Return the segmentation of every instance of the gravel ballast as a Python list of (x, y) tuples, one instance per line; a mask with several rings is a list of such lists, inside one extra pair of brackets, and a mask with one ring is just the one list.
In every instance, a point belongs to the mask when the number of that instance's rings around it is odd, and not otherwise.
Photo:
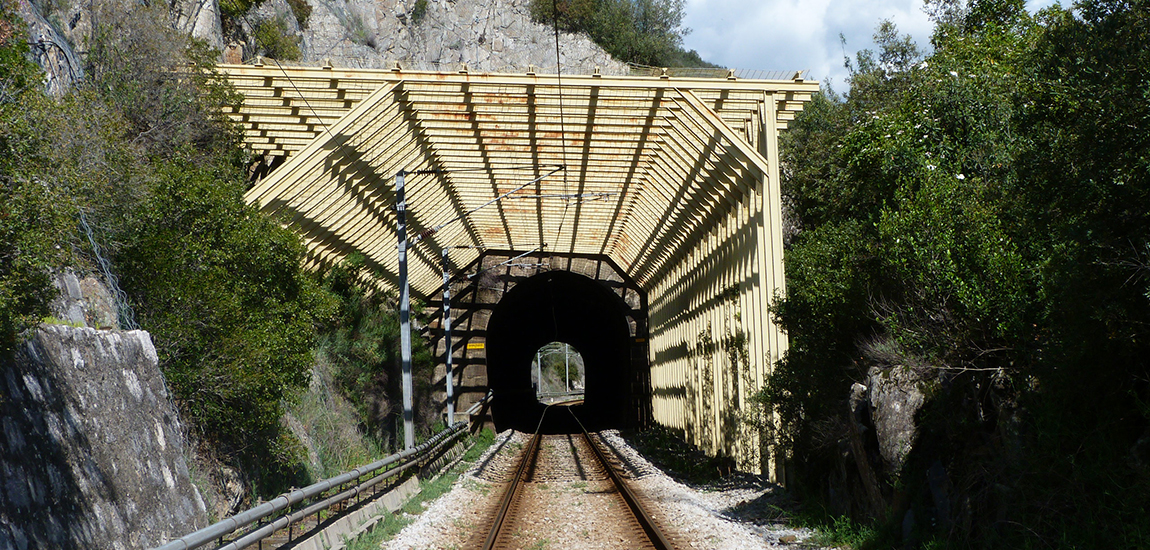
[[(650, 463), (613, 430), (602, 432), (603, 439), (625, 463), (631, 487), (645, 498), (648, 511), (681, 548), (732, 549), (733, 550), (809, 546), (802, 544), (814, 534), (810, 530), (789, 528), (775, 520), (777, 509), (770, 504), (782, 490), (754, 476), (744, 476), (716, 490), (699, 490), (677, 482)], [(498, 504), (499, 493), (520, 450), (526, 445), (531, 435), (509, 430), (498, 435), (493, 445), (456, 483), (452, 490), (434, 502), (412, 523), (380, 547), (393, 550), (462, 549), (474, 544), (476, 534), (487, 528), (491, 510)], [(534, 511), (548, 537), (524, 541), (537, 547), (587, 550), (611, 547), (609, 541), (597, 540), (594, 530), (584, 527), (595, 520), (575, 503), (590, 500), (575, 494), (586, 487), (592, 495), (595, 483), (556, 485), (555, 503)]]

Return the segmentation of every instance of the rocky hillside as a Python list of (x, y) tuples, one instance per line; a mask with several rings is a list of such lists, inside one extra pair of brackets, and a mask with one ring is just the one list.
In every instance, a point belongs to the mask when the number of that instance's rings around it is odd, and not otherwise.
[[(554, 72), (556, 64), (555, 38), (553, 29), (531, 21), (526, 0), (349, 0), (307, 0), (312, 10), (301, 30), (286, 0), (269, 0), (244, 15), (244, 23), (257, 25), (273, 17), (286, 23), (290, 33), (301, 37), (300, 60), (309, 65), (329, 59), (336, 66), (382, 68), (396, 61), (409, 68), (421, 70), (458, 70), (465, 64), (472, 70), (487, 72), (519, 72), (534, 64), (544, 72)], [(565, 72), (590, 74), (597, 65), (607, 74), (623, 74), (627, 65), (616, 61), (585, 36), (563, 33), (560, 37), (560, 61)], [(254, 50), (250, 41), (244, 45), (246, 54)]]
[[(465, 64), (470, 70), (484, 72), (521, 72), (533, 64), (542, 73), (556, 71), (556, 47), (554, 30), (531, 21), (527, 0), (272, 0), (175, 0), (171, 6), (172, 23), (178, 30), (204, 40), (222, 51), (221, 61), (237, 63), (262, 55), (293, 64), (318, 65), (330, 60), (334, 66), (364, 68), (387, 68), (398, 62), (407, 69), (459, 71)], [(77, 60), (87, 53), (94, 29), (132, 6), (112, 0), (97, 2), (66, 0), (56, 2), (20, 0), (21, 16), (29, 23), (39, 60), (57, 87), (83, 75)], [(589, 74), (598, 67), (605, 74), (624, 74), (628, 66), (614, 59), (584, 34), (559, 34), (559, 61), (565, 73)]]

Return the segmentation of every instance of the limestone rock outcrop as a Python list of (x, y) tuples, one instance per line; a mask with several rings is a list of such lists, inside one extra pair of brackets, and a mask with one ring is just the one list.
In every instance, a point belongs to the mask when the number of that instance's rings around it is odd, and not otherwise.
[(181, 32), (205, 41), (214, 48), (222, 50), (224, 46), (219, 4), (219, 0), (172, 0), (171, 5), (171, 11), (175, 28)]
[(157, 365), (157, 355), (147, 331), (105, 331), (50, 324), (42, 327), (11, 356), (0, 362), (0, 549), (125, 549), (149, 548), (207, 525), (206, 507), (189, 475), (179, 421)]
[(83, 66), (72, 47), (71, 41), (42, 15), (40, 9), (26, 0), (17, 0), (17, 12), (28, 25), (28, 39), (32, 57), (45, 71), (45, 91), (50, 95), (59, 97), (84, 76)]
[[(527, 0), (307, 0), (312, 10), (302, 34), (301, 62), (315, 66), (330, 59), (334, 66), (360, 68), (388, 68), (397, 61), (406, 69), (456, 71), (464, 67), (477, 72), (524, 72), (533, 64), (540, 73), (556, 73), (556, 45), (553, 28), (531, 21)], [(627, 65), (612, 58), (584, 34), (559, 33), (559, 59), (563, 73), (590, 74), (598, 67), (606, 75), (627, 74)], [(283, 0), (270, 0), (254, 9), (249, 19), (265, 18), (268, 7), (282, 13), (288, 4)]]
[(117, 308), (113, 295), (100, 279), (90, 274), (78, 274), (70, 269), (54, 275), (53, 282), (59, 293), (49, 306), (53, 316), (75, 326), (102, 329), (119, 329)]
[(902, 469), (918, 435), (918, 427), (915, 416), (925, 403), (925, 396), (922, 390), (922, 376), (911, 367), (872, 367), (868, 373), (868, 399), (871, 410), (871, 417), (883, 463), (889, 474), (896, 474)]

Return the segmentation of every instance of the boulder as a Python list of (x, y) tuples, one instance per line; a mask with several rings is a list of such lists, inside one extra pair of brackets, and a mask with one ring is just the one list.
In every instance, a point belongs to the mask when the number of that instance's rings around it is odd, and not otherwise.
[(918, 436), (918, 427), (914, 417), (925, 402), (925, 396), (922, 390), (923, 377), (914, 368), (899, 366), (887, 367), (873, 367), (868, 371), (867, 386), (867, 400), (870, 406), (872, 419), (880, 453), (887, 473), (893, 476), (900, 472)]

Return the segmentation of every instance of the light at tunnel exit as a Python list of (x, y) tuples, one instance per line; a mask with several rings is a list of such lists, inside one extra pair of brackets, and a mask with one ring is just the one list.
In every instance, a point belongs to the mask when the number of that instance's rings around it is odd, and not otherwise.
[(583, 392), (585, 388), (585, 370), (582, 356), (576, 348), (568, 343), (555, 341), (544, 345), (537, 350), (531, 366), (531, 381), (536, 393), (536, 397), (540, 402), (547, 403)]

